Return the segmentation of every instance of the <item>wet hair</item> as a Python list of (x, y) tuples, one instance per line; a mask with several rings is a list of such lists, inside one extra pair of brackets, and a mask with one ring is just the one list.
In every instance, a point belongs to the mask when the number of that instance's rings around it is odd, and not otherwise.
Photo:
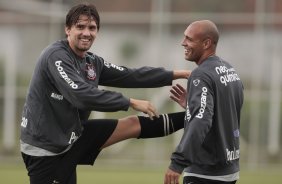
[(97, 25), (97, 29), (99, 30), (100, 26), (100, 17), (98, 12), (95, 6), (95, 5), (87, 3), (83, 3), (75, 5), (71, 8), (66, 16), (66, 20), (65, 25), (67, 28), (70, 28), (77, 23), (80, 16), (80, 15), (84, 15), (89, 16), (87, 17), (91, 19), (93, 18)]

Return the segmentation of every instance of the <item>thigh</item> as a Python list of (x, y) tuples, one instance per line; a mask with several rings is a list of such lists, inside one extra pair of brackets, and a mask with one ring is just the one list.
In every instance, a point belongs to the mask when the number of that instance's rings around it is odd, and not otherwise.
[(234, 184), (237, 182), (235, 181), (227, 182), (215, 180), (212, 180), (201, 178), (196, 177), (192, 176), (185, 176), (183, 179), (183, 184)]
[(117, 120), (113, 120), (109, 119), (105, 120), (94, 119), (96, 120), (90, 120), (83, 122), (83, 130), (82, 134), (79, 138), (73, 145), (69, 151), (65, 153), (60, 161), (60, 165), (56, 168), (56, 176), (58, 179), (58, 181), (67, 181), (71, 178), (73, 173), (76, 169), (77, 165), (93, 165), (95, 161), (101, 150), (101, 148), (112, 134), (117, 124)]
[(39, 183), (44, 184), (48, 184), (52, 183), (55, 179), (55, 172), (58, 165), (59, 165), (60, 159), (58, 156), (43, 157), (39, 157), (27, 155), (23, 153), (22, 152), (22, 157), (24, 161), (28, 174), (30, 180), (30, 184), (37, 184)]
[(112, 134), (106, 142), (102, 147), (103, 148), (114, 144), (121, 141), (131, 138), (136, 138), (140, 135), (141, 129), (140, 123), (138, 117), (136, 116), (128, 116), (124, 118), (118, 120), (117, 125), (115, 129)]
[(76, 168), (69, 178), (67, 182), (67, 184), (77, 184), (77, 179)]
[(114, 119), (93, 119), (95, 120), (90, 120), (83, 122), (83, 132), (81, 137), (76, 141), (71, 149), (65, 159), (67, 160), (71, 159), (75, 159), (78, 164), (87, 165), (93, 165), (102, 148), (102, 147), (105, 143), (111, 136), (115, 130), (117, 126), (118, 120)]

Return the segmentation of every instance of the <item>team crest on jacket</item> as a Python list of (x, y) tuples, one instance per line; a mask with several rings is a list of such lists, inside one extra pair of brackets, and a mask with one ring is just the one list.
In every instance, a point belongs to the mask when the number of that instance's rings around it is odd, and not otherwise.
[(194, 81), (193, 79), (193, 84), (196, 86), (198, 86), (200, 82), (200, 80), (199, 79), (195, 79)]
[(96, 74), (94, 66), (92, 64), (88, 64), (87, 62), (86, 67), (86, 71), (85, 69), (87, 76), (87, 78), (90, 80), (95, 80), (96, 76)]

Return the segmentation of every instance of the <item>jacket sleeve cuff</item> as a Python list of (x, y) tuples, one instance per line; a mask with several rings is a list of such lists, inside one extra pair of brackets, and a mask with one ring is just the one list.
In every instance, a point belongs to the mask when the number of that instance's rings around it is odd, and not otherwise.
[(127, 98), (125, 97), (127, 101), (127, 102), (126, 106), (124, 110), (127, 111), (129, 110), (130, 104), (130, 98)]
[(173, 71), (169, 71), (170, 75), (170, 81), (169, 85), (172, 85), (174, 78), (173, 74), (174, 76)]
[(170, 169), (176, 172), (181, 174), (183, 171), (185, 167), (185, 166), (180, 165), (175, 162), (172, 161), (170, 165), (169, 164), (169, 169)]

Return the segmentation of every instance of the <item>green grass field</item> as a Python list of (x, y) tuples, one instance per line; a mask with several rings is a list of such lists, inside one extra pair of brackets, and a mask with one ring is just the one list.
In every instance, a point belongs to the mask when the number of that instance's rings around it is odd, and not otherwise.
[[(154, 167), (138, 167), (120, 166), (116, 166), (112, 165), (102, 166), (98, 164), (98, 167), (97, 165), (93, 167), (89, 166), (78, 166), (78, 184), (131, 184), (163, 184), (163, 175), (166, 169), (165, 167), (158, 168)], [(241, 170), (240, 179), (238, 184), (282, 184), (282, 166), (279, 167), (267, 167), (263, 169), (259, 169), (255, 171), (249, 171), (243, 168)], [(28, 184), (28, 178), (24, 166), (20, 163), (5, 163), (0, 165), (0, 177), (1, 183), (6, 184)]]

